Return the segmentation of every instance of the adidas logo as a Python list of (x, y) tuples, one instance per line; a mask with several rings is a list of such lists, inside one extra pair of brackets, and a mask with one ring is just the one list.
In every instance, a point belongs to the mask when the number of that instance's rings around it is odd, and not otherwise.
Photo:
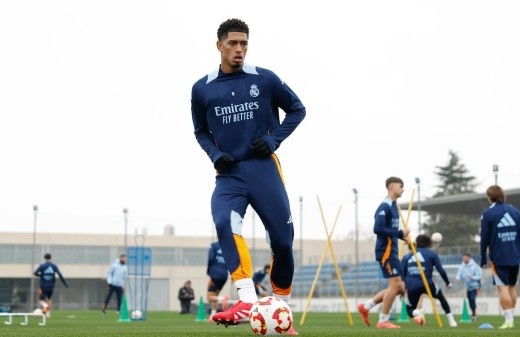
[(511, 217), (509, 213), (506, 212), (500, 221), (500, 223), (496, 226), (499, 228), (503, 227), (516, 226), (516, 224), (512, 217)]
[(292, 216), (291, 214), (287, 222), (287, 224), (292, 224), (293, 223)]

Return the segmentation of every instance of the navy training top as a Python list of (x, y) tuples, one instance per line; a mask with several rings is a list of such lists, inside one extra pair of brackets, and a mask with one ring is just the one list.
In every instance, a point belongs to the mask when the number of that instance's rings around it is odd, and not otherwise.
[[(306, 114), (305, 107), (295, 93), (273, 72), (267, 69), (244, 64), (242, 70), (232, 73), (224, 73), (218, 70), (205, 76), (196, 82), (192, 87), (191, 102), (192, 116), (195, 136), (201, 147), (207, 154), (213, 163), (226, 153), (230, 155), (238, 162), (253, 157), (251, 143), (261, 137), (274, 152), (280, 145), (295, 129), (304, 118)], [(279, 107), (287, 114), (280, 124)]]
[(481, 266), (486, 265), (487, 261), (486, 255), (489, 247), (489, 258), (496, 266), (518, 266), (520, 262), (520, 213), (518, 209), (509, 204), (501, 202), (495, 202), (481, 214), (481, 240), (480, 244), (481, 252)]

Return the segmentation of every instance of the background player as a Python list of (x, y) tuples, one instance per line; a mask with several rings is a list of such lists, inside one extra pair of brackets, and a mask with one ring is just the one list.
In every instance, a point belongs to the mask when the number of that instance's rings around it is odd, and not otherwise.
[(493, 278), (493, 283), (497, 286), (500, 302), (505, 320), (504, 324), (498, 329), (512, 329), (514, 326), (514, 310), (516, 305), (517, 297), (516, 285), (518, 281), (520, 258), (520, 212), (516, 207), (505, 203), (506, 198), (505, 193), (501, 187), (496, 185), (492, 185), (486, 190), (486, 194), (491, 206), (482, 213), (481, 220), (481, 266), (485, 269), (488, 265), (486, 253), (487, 254), (489, 248), (489, 266), (491, 270)]
[(375, 213), (374, 233), (377, 235), (375, 251), (376, 259), (379, 262), (384, 278), (388, 279), (388, 287), (376, 294), (373, 298), (362, 304), (358, 304), (358, 310), (362, 318), (366, 325), (370, 326), (369, 315), (368, 317), (369, 310), (377, 304), (382, 303), (379, 321), (376, 328), (388, 328), (393, 329), (401, 327), (389, 322), (390, 311), (395, 298), (399, 294), (404, 294), (404, 284), (401, 277), (402, 274), (400, 262), (398, 256), (398, 239), (405, 240), (409, 233), (408, 229), (399, 230), (399, 212), (397, 207), (396, 200), (403, 194), (403, 180), (397, 177), (389, 177), (385, 183), (388, 194), (378, 208)]
[[(223, 257), (222, 251), (218, 242), (214, 242), (210, 244), (208, 252), (207, 274), (209, 277), (207, 292), (207, 299), (211, 307), (211, 316), (217, 312), (219, 300), (222, 300), (222, 310), (226, 310), (228, 297), (226, 296), (219, 296), (220, 292), (227, 281), (229, 273)], [(210, 315), (209, 321), (212, 322)]]
[(107, 286), (108, 290), (105, 298), (102, 313), (105, 314), (109, 303), (112, 296), (115, 292), (116, 298), (116, 310), (119, 315), (121, 307), (124, 290), (128, 273), (126, 264), (127, 260), (127, 256), (125, 254), (121, 254), (119, 258), (114, 261), (110, 266), (107, 275)]
[(252, 278), (255, 286), (256, 293), (260, 298), (263, 297), (268, 296), (269, 294), (265, 286), (262, 285), (263, 282), (265, 278), (270, 272), (270, 268), (271, 268), (269, 264), (267, 264), (261, 269), (254, 273)]
[(39, 304), (40, 304), (42, 308), (42, 312), (45, 313), (46, 317), (49, 318), (51, 317), (52, 302), (52, 297), (54, 290), (56, 282), (56, 274), (59, 276), (60, 280), (67, 289), (68, 285), (57, 265), (51, 261), (52, 257), (51, 253), (45, 253), (44, 258), (45, 262), (39, 265), (37, 269), (35, 270), (34, 275), (40, 278), (40, 283), (38, 291)]
[(476, 322), (477, 316), (477, 306), (476, 299), (481, 285), (482, 271), (478, 264), (474, 261), (469, 253), (465, 253), (462, 258), (463, 260), (461, 264), (458, 269), (457, 274), (455, 278), (455, 283), (463, 281), (467, 289), (466, 293), (472, 314), (471, 320)]
[[(454, 318), (449, 305), (441, 289), (437, 286), (433, 280), (433, 271), (435, 268), (446, 284), (448, 288), (452, 287), (447, 274), (441, 263), (439, 256), (431, 249), (432, 243), (431, 238), (427, 235), (422, 234), (417, 236), (416, 241), (416, 253), (429, 286), (432, 296), (440, 301), (442, 307), (446, 314), (450, 327), (457, 327), (457, 323)], [(415, 256), (411, 251), (402, 258), (401, 264), (404, 277), (408, 302), (406, 306), (408, 315), (415, 321), (422, 326), (426, 323), (422, 310), (417, 308), (421, 295), (427, 294)]]

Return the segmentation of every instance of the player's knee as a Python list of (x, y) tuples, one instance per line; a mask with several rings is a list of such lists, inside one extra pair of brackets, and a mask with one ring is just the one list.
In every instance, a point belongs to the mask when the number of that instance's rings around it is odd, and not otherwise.
[(403, 289), (400, 284), (401, 283), (391, 282), (390, 283), (387, 289), (390, 293), (396, 296), (402, 293)]
[(273, 241), (271, 243), (271, 248), (275, 256), (282, 256), (286, 258), (292, 258), (293, 257), (292, 244), (291, 242)]

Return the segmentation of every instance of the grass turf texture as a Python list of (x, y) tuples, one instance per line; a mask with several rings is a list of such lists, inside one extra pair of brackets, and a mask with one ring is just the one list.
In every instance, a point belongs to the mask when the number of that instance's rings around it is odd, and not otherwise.
[[(149, 312), (147, 321), (118, 322), (119, 317), (112, 310), (104, 317), (100, 311), (54, 311), (52, 318), (48, 320), (46, 326), (38, 326), (39, 318), (30, 317), (28, 326), (19, 325), (23, 318), (15, 317), (12, 325), (4, 325), (2, 316), (0, 323), (0, 337), (7, 337), (13, 336), (20, 337), (95, 337), (99, 336), (108, 337), (124, 336), (129, 337), (140, 336), (153, 337), (180, 336), (184, 337), (199, 336), (211, 337), (216, 336), (254, 336), (248, 324), (226, 328), (222, 325), (211, 324), (206, 322), (196, 322), (196, 315), (180, 315), (176, 312)], [(300, 326), (301, 313), (294, 313), (295, 329), (304, 337), (342, 336), (407, 336), (411, 337), (440, 336), (467, 337), (499, 335), (504, 336), (520, 336), (520, 321), (517, 317), (517, 327), (509, 330), (500, 330), (496, 328), (503, 323), (503, 316), (479, 316), (478, 322), (466, 323), (459, 323), (458, 328), (449, 328), (445, 316), (441, 315), (443, 327), (439, 328), (433, 315), (426, 315), (427, 323), (423, 329), (412, 321), (402, 323), (393, 321), (403, 328), (394, 330), (378, 329), (374, 326), (368, 327), (363, 324), (357, 312), (352, 312), (353, 326), (348, 325), (346, 313), (322, 313), (308, 312), (304, 324)], [(481, 329), (477, 328), (484, 322), (492, 324), (494, 329)], [(378, 314), (371, 314), (370, 318), (373, 325), (377, 322)], [(461, 318), (456, 316), (457, 321)]]

